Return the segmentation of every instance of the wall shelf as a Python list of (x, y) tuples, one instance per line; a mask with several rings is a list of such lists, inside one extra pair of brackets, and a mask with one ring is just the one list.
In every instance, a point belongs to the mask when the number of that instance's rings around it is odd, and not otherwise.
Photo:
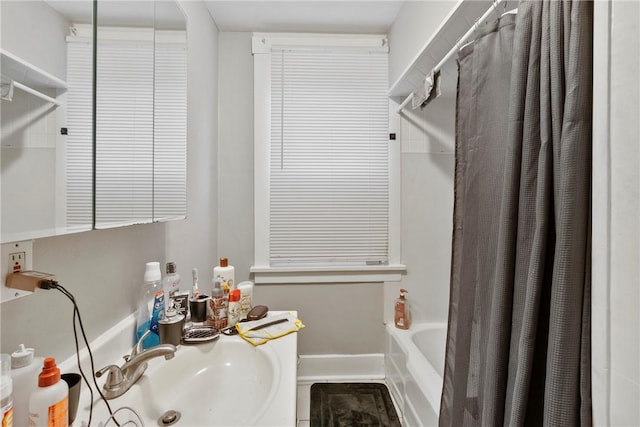
[(401, 101), (423, 84), (424, 79), (455, 45), (458, 41), (493, 4), (492, 0), (459, 0), (452, 10), (443, 21), (410, 64), (404, 71), (395, 83), (389, 88), (388, 97)]
[(3, 77), (11, 79), (33, 88), (46, 88), (67, 89), (66, 82), (41, 69), (17, 56), (5, 50), (0, 49), (0, 59), (1, 73)]

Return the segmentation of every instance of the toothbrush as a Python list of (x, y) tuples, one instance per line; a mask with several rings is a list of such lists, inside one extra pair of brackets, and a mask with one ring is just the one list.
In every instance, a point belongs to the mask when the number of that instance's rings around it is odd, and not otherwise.
[(198, 269), (193, 267), (192, 272), (192, 277), (193, 281), (192, 294), (193, 299), (198, 299), (199, 295), (198, 282)]

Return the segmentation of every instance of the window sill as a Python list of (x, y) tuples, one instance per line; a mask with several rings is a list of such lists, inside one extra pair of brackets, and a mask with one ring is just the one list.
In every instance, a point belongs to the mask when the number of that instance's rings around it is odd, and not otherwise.
[(315, 283), (368, 283), (400, 281), (402, 276), (406, 271), (406, 266), (402, 264), (395, 264), (393, 265), (359, 266), (324, 266), (302, 267), (285, 267), (255, 266), (251, 267), (250, 271), (254, 276), (254, 283), (259, 284), (292, 284)]

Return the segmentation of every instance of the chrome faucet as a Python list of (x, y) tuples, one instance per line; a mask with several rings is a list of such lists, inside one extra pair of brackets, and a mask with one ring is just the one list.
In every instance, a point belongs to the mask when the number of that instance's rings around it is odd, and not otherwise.
[(152, 332), (148, 329), (138, 341), (132, 350), (130, 356), (124, 356), (125, 364), (121, 367), (114, 365), (109, 365), (96, 372), (96, 376), (100, 377), (108, 372), (109, 374), (103, 388), (103, 394), (106, 399), (114, 399), (124, 394), (143, 374), (147, 367), (147, 361), (155, 357), (164, 356), (167, 361), (175, 356), (176, 347), (171, 344), (161, 344), (146, 350), (142, 350), (142, 341)]

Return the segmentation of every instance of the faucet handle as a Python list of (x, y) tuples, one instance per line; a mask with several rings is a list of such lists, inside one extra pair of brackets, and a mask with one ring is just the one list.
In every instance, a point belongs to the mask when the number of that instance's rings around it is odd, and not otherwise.
[(111, 364), (105, 367), (96, 372), (96, 377), (100, 377), (106, 373), (109, 372), (107, 379), (104, 386), (105, 389), (110, 389), (120, 385), (123, 383), (124, 379), (121, 369), (116, 365)]

